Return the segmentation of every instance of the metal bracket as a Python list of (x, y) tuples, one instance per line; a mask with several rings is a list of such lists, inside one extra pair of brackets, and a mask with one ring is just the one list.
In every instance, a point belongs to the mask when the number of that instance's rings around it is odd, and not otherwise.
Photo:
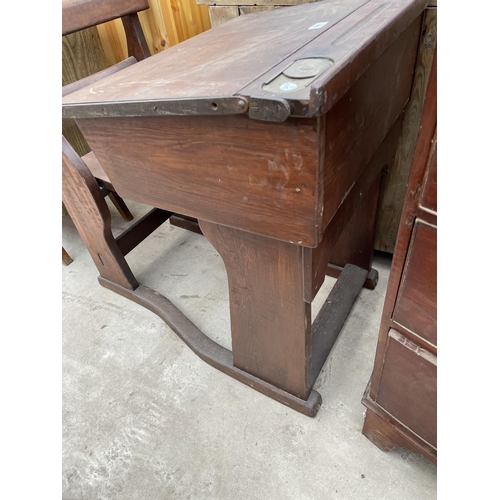
[(250, 102), (249, 110), (248, 114), (251, 119), (276, 122), (284, 122), (290, 115), (290, 106), (287, 100), (281, 99), (264, 99), (252, 98)]
[(68, 104), (62, 104), (62, 118), (78, 118), (117, 117), (170, 116), (197, 115), (230, 115), (247, 113), (249, 105), (246, 97), (232, 96), (230, 97), (210, 97), (191, 99), (182, 99), (134, 101), (126, 101), (98, 103)]

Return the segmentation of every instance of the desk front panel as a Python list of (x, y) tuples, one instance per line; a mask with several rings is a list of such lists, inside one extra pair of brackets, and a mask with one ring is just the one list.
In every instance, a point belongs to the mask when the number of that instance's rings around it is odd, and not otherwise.
[(290, 119), (283, 123), (274, 123), (252, 120), (243, 115), (210, 117), (202, 116), (144, 117), (82, 119), (77, 122), (116, 190), (124, 198), (213, 222), (312, 247), (317, 245), (320, 233), (318, 209), (321, 192), (318, 164), (320, 143), (316, 119)]

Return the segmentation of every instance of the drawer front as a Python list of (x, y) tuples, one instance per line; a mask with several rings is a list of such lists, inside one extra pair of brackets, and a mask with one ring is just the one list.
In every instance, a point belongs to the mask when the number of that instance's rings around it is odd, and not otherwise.
[(417, 219), (413, 231), (393, 316), (393, 320), (433, 344), (437, 347), (437, 228)]
[(389, 338), (378, 393), (376, 399), (377, 403), (397, 419), (430, 444), (435, 447), (437, 446), (437, 358), (425, 350), (419, 347), (395, 330), (391, 329), (389, 333)]

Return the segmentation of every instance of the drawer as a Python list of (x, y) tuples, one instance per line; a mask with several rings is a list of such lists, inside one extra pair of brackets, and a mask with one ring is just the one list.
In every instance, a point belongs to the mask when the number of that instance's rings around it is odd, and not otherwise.
[(427, 351), (419, 347), (392, 328), (389, 333), (387, 348), (376, 401), (383, 408), (419, 436), (436, 448), (437, 442), (437, 358)]
[(437, 347), (437, 228), (418, 219), (417, 219), (414, 226), (393, 316), (394, 321), (405, 327)]

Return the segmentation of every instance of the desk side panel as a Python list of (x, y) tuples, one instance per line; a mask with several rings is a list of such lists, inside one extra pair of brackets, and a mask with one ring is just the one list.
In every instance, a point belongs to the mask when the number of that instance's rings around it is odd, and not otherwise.
[(420, 32), (421, 16), (411, 25), (350, 89), (326, 115), (325, 124), (325, 165), (324, 178), (325, 182), (323, 226), (325, 229), (361, 173), (381, 144), (405, 106), (410, 94)]
[(318, 198), (320, 191), (318, 172), (318, 139), (316, 119), (295, 119), (282, 123), (259, 122), (244, 116), (210, 117), (187, 117), (172, 117), (98, 118), (77, 120), (78, 124), (117, 192), (127, 199), (216, 223), (312, 247), (317, 245), (319, 237)]

